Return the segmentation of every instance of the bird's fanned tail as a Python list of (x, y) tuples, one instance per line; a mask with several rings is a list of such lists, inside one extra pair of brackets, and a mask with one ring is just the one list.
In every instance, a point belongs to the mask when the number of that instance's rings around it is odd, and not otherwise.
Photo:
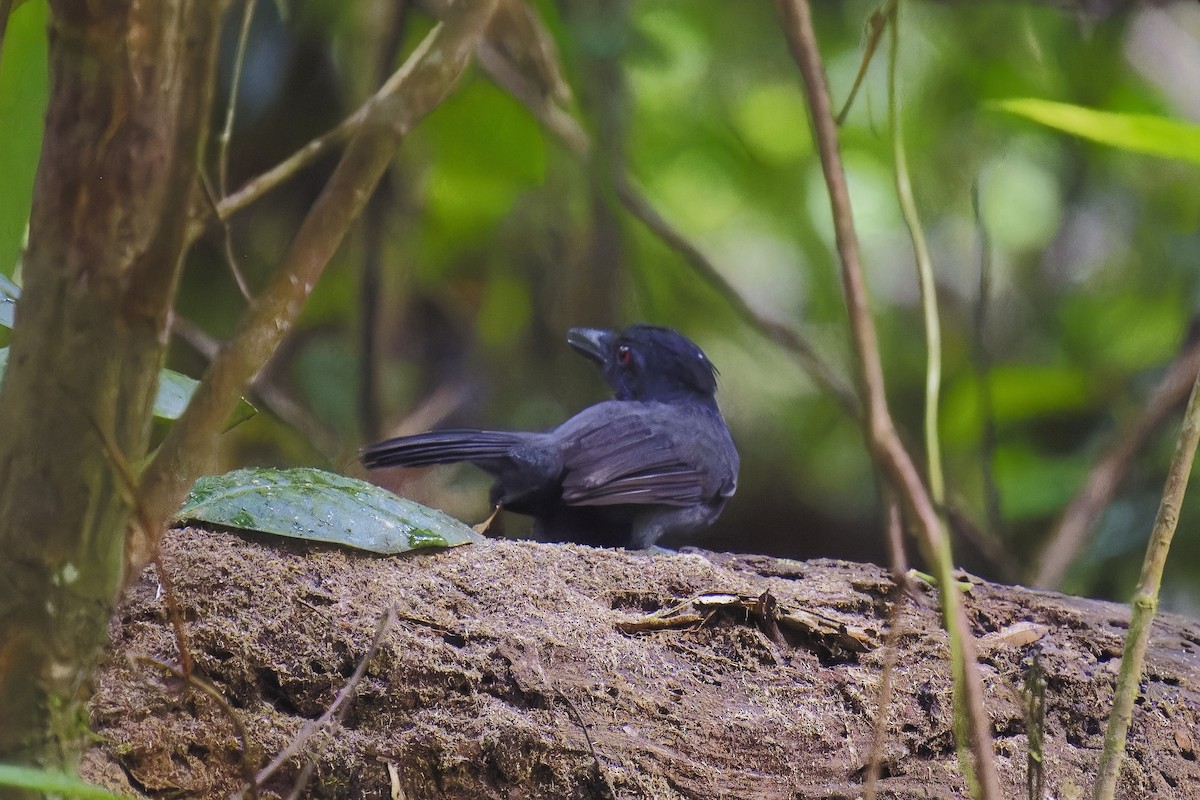
[(468, 429), (453, 429), (425, 433), (389, 440), (370, 446), (363, 451), (362, 461), (369, 468), (397, 466), (417, 467), (460, 462), (474, 462), (505, 457), (513, 447), (520, 445), (527, 435), (517, 432), (491, 431)]

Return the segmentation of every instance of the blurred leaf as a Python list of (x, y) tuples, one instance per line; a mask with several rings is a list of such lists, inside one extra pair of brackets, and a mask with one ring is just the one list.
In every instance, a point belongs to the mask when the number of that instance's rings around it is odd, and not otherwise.
[(807, 121), (807, 112), (801, 95), (791, 83), (781, 82), (754, 85), (738, 100), (734, 110), (733, 119), (737, 130), (749, 149), (758, 157), (774, 166), (780, 166), (797, 163), (812, 151), (813, 145)]
[[(1084, 367), (1025, 365), (1005, 365), (993, 368), (987, 378), (995, 422), (1002, 424), (1030, 422), (1053, 416), (1059, 416), (1088, 409), (1100, 401), (1092, 390), (1090, 375)], [(981, 431), (979, 384), (972, 375), (963, 375), (948, 388), (944, 408), (942, 431), (947, 441), (976, 443)]]
[(1172, 292), (1154, 291), (1145, 286), (1135, 293), (1122, 285), (1115, 291), (1097, 291), (1090, 294), (1082, 293), (1065, 298), (1060, 313), (1066, 337), (1080, 353), (1079, 360), (1099, 370), (1127, 373), (1162, 365), (1175, 354), (1187, 329), (1192, 304)]
[(483, 539), (468, 527), (441, 512), (400, 497), (363, 481), (311, 468), (283, 469), (246, 469), (198, 479), (177, 519), (181, 521), (196, 521), (312, 541), (327, 542), (384, 554), (396, 554), (424, 547), (451, 547)]
[(510, 97), (489, 83), (478, 81), (465, 84), (414, 131), (414, 149), (428, 147), (422, 166), (427, 229), (423, 239), (435, 248), (417, 263), (424, 277), (439, 279), (446, 276), (435, 266), (448, 258), (454, 264), (463, 251), (475, 246), (484, 246), (495, 225), (512, 211), (521, 195), (545, 181), (545, 137), (534, 119)]
[(532, 313), (532, 304), (529, 287), (526, 282), (508, 276), (496, 275), (488, 283), (478, 318), (478, 325), (481, 338), (487, 344), (493, 346), (513, 341), (528, 324)]
[(1099, 111), (1078, 106), (1032, 98), (1021, 98), (994, 102), (995, 107), (1062, 131), (1121, 149), (1200, 164), (1200, 126), (1180, 122), (1166, 118), (1147, 115)]
[(1064, 209), (1056, 172), (1037, 160), (1018, 154), (1009, 154), (991, 161), (982, 171), (980, 183), (981, 209), (985, 225), (997, 246), (1014, 251), (1040, 251), (1051, 242), (1059, 230)]
[(347, 437), (354, 437), (358, 429), (358, 409), (356, 402), (361, 357), (344, 337), (335, 335), (318, 335), (313, 337), (296, 356), (291, 367), (291, 372), (299, 393), (299, 400), (318, 418)]
[(1089, 407), (1093, 401), (1089, 386), (1089, 375), (1085, 370), (1068, 366), (1059, 367), (1053, 366), (1021, 365), (996, 367), (989, 375), (991, 386), (993, 408), (998, 422), (1022, 421)]
[(18, 765), (0, 764), (0, 786), (6, 786), (33, 790), (69, 798), (80, 798), (84, 800), (124, 800), (128, 795), (116, 794), (96, 785), (87, 782), (74, 775)]
[(1020, 445), (1001, 448), (995, 455), (995, 475), (1002, 502), (1002, 510), (1006, 519), (1018, 520), (1050, 516), (1059, 513), (1085, 479), (1089, 469), (1088, 459), (1083, 455), (1055, 458), (1031, 450)]

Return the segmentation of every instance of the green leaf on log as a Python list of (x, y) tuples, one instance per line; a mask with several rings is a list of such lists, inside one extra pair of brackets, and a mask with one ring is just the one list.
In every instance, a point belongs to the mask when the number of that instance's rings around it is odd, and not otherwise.
[(197, 481), (176, 519), (185, 522), (193, 521), (313, 541), (332, 543), (383, 554), (397, 554), (424, 547), (451, 547), (483, 539), (466, 525), (443, 513), (398, 496), (371, 483), (308, 467), (283, 470), (258, 468), (237, 470), (223, 475), (203, 477)]

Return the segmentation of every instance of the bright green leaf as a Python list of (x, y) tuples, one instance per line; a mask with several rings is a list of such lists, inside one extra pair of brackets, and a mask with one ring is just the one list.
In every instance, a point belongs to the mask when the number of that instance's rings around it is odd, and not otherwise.
[(20, 254), (31, 207), (33, 186), (43, 137), (43, 124), (49, 96), (48, 55), (49, 5), (44, 2), (17, 3), (11, 10), (0, 51), (0, 118), (4, 123), (4, 146), (0, 148), (0, 174), (3, 178), (3, 190), (0, 194), (0, 273), (10, 274)]
[(18, 765), (0, 764), (0, 785), (43, 792), (70, 798), (79, 798), (83, 800), (125, 800), (127, 796), (114, 793), (67, 773), (49, 771)]
[(1125, 150), (1200, 164), (1200, 126), (1176, 121), (1166, 118), (1147, 115), (1099, 111), (1078, 106), (1033, 98), (1020, 98), (994, 102), (995, 107), (1062, 131)]
[(460, 522), (443, 513), (398, 496), (367, 482), (311, 468), (284, 469), (246, 469), (198, 479), (177, 518), (181, 521), (196, 521), (313, 541), (332, 543), (384, 554), (400, 553), (423, 547), (448, 547), (479, 541), (482, 537)]

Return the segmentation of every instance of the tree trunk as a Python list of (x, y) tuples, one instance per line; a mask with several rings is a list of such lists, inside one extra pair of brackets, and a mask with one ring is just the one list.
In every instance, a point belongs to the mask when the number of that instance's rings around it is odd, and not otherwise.
[(141, 462), (147, 451), (152, 408), (184, 246), (184, 232), (209, 115), (222, 0), (164, 0), (155, 3), (53, 1), (50, 34), (51, 96), (32, 207), (22, 295), (0, 398), (0, 761), (73, 765), (85, 732), (81, 701), (122, 578), (123, 544), (131, 511), (128, 465)]

